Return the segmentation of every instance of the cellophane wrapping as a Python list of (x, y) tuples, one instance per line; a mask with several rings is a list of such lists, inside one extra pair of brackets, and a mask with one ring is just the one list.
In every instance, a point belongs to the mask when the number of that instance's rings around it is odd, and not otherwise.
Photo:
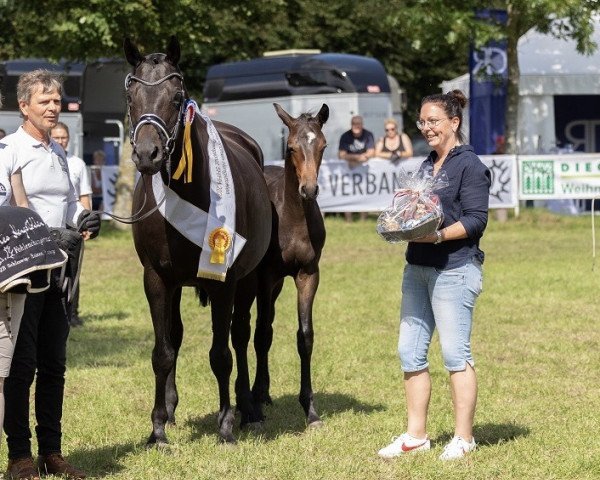
[(396, 190), (390, 206), (381, 212), (378, 218), (376, 230), (378, 234), (387, 241), (391, 243), (397, 243), (414, 240), (428, 235), (436, 231), (443, 221), (443, 212), (438, 195), (434, 192), (448, 186), (447, 174), (443, 171), (434, 176), (428, 170), (416, 172), (412, 174), (401, 172), (399, 180), (400, 188)]

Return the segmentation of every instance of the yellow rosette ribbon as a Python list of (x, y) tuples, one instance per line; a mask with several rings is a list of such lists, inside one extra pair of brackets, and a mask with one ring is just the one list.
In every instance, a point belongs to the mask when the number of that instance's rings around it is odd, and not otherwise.
[(213, 230), (209, 235), (208, 244), (212, 250), (210, 258), (210, 263), (221, 264), (225, 264), (225, 253), (231, 246), (231, 236), (225, 227), (220, 227)]
[(182, 155), (176, 170), (173, 175), (173, 180), (178, 180), (183, 175), (184, 179), (184, 183), (192, 183), (193, 153), (191, 138), (191, 129), (193, 121), (195, 117), (197, 106), (194, 101), (189, 101), (186, 107), (184, 122), (184, 129)]

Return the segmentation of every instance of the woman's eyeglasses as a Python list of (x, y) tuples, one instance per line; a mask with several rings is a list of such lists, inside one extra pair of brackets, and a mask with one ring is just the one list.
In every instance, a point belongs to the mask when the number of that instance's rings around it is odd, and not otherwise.
[(388, 132), (392, 131), (396, 131), (396, 128), (394, 127), (390, 128), (385, 128), (385, 131)]
[(447, 119), (448, 118), (443, 118), (445, 119), (434, 119), (425, 121), (419, 120), (416, 121), (416, 125), (419, 130), (422, 130), (426, 128), (431, 128), (436, 127), (443, 121)]

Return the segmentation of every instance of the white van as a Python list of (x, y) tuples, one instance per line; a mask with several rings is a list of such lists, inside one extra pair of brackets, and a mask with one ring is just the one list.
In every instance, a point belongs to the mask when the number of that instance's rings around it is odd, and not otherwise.
[(244, 130), (258, 142), (263, 151), (266, 162), (283, 159), (287, 130), (274, 111), (273, 103), (278, 103), (294, 117), (306, 112), (316, 114), (324, 102), (330, 107), (330, 117), (323, 130), (329, 145), (324, 158), (337, 158), (339, 137), (350, 128), (351, 116), (360, 115), (364, 118), (364, 126), (377, 138), (384, 135), (384, 119), (394, 116), (402, 128), (402, 97), (397, 81), (386, 74), (385, 69), (379, 61), (369, 57), (345, 54), (323, 53), (317, 51), (293, 50), (267, 53), (263, 58), (217, 65), (209, 67), (204, 87), (204, 101), (202, 109), (210, 118), (232, 124)]

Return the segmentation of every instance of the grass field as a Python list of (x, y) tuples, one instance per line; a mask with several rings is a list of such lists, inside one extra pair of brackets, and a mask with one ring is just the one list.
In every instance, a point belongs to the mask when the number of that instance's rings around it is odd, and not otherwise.
[[(289, 279), (279, 300), (271, 362), (273, 406), (266, 409), (267, 420), (261, 431), (234, 431), (240, 442), (233, 448), (217, 443), (218, 391), (208, 360), (211, 332), (208, 309), (199, 308), (192, 289), (185, 289), (182, 304), (185, 332), (178, 368), (179, 403), (177, 425), (167, 431), (172, 446), (164, 450), (146, 450), (145, 441), (149, 433), (154, 384), (150, 360), (153, 332), (141, 281), (141, 270), (129, 233), (106, 230), (97, 240), (88, 243), (82, 279), (81, 311), (86, 325), (71, 332), (64, 413), (64, 454), (93, 477), (116, 479), (600, 479), (600, 301), (600, 262), (593, 268), (590, 219), (560, 217), (538, 210), (530, 210), (502, 225), (491, 220), (481, 246), (486, 253), (484, 291), (477, 304), (472, 342), (480, 389), (475, 429), (479, 449), (466, 459), (445, 464), (437, 460), (443, 444), (452, 436), (453, 424), (447, 373), (443, 369), (436, 339), (430, 353), (433, 388), (428, 427), (433, 451), (389, 461), (380, 461), (375, 452), (404, 429), (405, 411), (402, 378), (396, 353), (401, 274), (404, 263), (404, 246), (387, 244), (374, 233), (375, 219), (351, 224), (327, 216), (328, 239), (321, 264), (321, 284), (315, 304), (315, 349), (313, 357), (313, 378), (317, 407), (326, 425), (322, 429), (307, 431), (298, 398), (299, 364), (295, 344), (295, 289)], [(0, 451), (5, 465), (6, 449), (3, 443)]]

